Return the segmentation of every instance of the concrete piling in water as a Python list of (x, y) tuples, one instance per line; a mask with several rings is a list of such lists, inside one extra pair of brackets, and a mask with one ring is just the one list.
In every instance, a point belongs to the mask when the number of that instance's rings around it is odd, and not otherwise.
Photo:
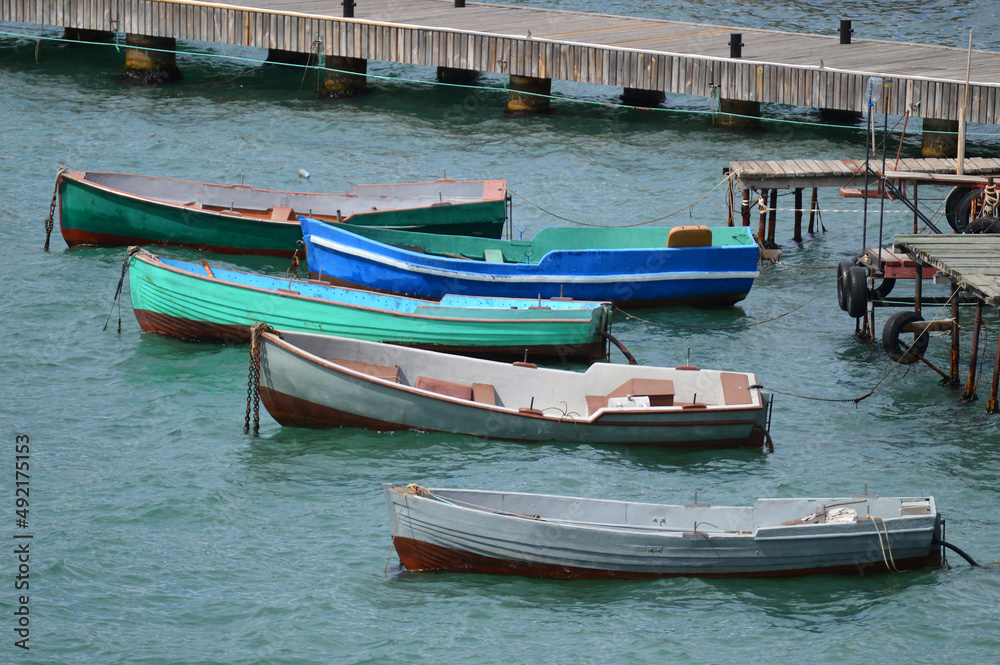
[(105, 44), (113, 41), (116, 33), (108, 31), (66, 27), (64, 31), (63, 39), (69, 41), (73, 41), (97, 43)]
[(929, 118), (923, 118), (921, 157), (957, 157), (958, 151), (958, 137), (959, 125), (958, 121)]
[(331, 97), (354, 96), (361, 94), (366, 90), (367, 76), (367, 60), (362, 58), (355, 58), (339, 56), (326, 56), (326, 68), (323, 87), (317, 94), (321, 97)]
[(649, 90), (627, 87), (623, 89), (622, 103), (629, 106), (644, 108), (654, 108), (663, 103), (666, 99), (666, 95), (664, 91), (658, 90)]
[(436, 77), (439, 82), (455, 84), (473, 84), (479, 77), (480, 73), (476, 70), (463, 69), (439, 66), (437, 69), (437, 75)]
[(511, 74), (509, 78), (508, 91), (507, 113), (536, 113), (548, 111), (550, 107), (551, 79), (520, 76)]
[(285, 50), (269, 48), (266, 62), (268, 64), (293, 65), (305, 66), (309, 64), (315, 64), (315, 56), (311, 54)]
[(715, 125), (736, 129), (760, 129), (760, 102), (736, 100), (721, 98), (720, 103), (720, 113), (715, 116)]
[(174, 82), (183, 79), (183, 75), (176, 65), (176, 40), (172, 38), (156, 37), (133, 34), (126, 34), (125, 65), (117, 71), (120, 76), (139, 82), (149, 84), (158, 84)]

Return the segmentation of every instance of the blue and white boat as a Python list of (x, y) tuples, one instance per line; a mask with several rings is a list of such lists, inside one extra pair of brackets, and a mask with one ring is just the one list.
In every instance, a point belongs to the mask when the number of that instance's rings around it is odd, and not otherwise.
[(430, 234), (333, 224), (301, 217), (310, 277), (337, 284), (434, 299), (450, 294), (527, 298), (570, 298), (636, 306), (670, 305), (729, 306), (745, 298), (758, 274), (758, 247), (748, 228), (691, 226), (668, 228), (546, 228), (529, 240), (503, 240)]

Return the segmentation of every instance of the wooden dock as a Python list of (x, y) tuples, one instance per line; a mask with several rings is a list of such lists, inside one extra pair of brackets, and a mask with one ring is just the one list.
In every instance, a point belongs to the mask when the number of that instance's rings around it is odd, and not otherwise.
[[(183, 0), (0, 0), (0, 20), (158, 38), (238, 45), (287, 52), (504, 74), (543, 80), (562, 80), (622, 87), (628, 90), (693, 95), (716, 99), (720, 103), (781, 104), (850, 112), (864, 112), (866, 86), (870, 76), (883, 76), (887, 85), (874, 111), (956, 122), (966, 91), (967, 52), (963, 49), (859, 39), (844, 44), (837, 25), (817, 25), (817, 35), (745, 29), (738, 25), (709, 25), (507, 6), (437, 0), (357, 0), (353, 18), (346, 18), (339, 0), (243, 0), (240, 6)], [(972, 51), (966, 121), (1000, 125), (1000, 52)]]
[[(959, 305), (963, 293), (971, 296), (976, 304), (976, 313), (972, 323), (971, 349), (968, 375), (961, 401), (967, 402), (977, 399), (976, 391), (980, 340), (982, 336), (984, 306), (1000, 307), (1000, 234), (975, 234), (937, 235), (908, 234), (894, 236), (894, 252), (906, 254), (916, 265), (914, 305), (914, 312), (899, 312), (888, 319), (883, 334), (883, 345), (899, 345), (899, 337), (904, 333), (913, 333), (914, 341), (910, 348), (927, 349), (927, 336), (934, 330), (951, 330), (950, 372), (946, 374), (921, 357), (925, 362), (944, 376), (943, 384), (953, 387), (963, 386), (959, 373), (960, 337)], [(951, 317), (946, 319), (926, 321), (922, 314), (920, 281), (931, 271), (935, 271), (934, 282), (950, 284)], [(1000, 411), (998, 400), (1000, 389), (1000, 337), (998, 337), (989, 398), (986, 407), (988, 412), (993, 413)]]
[[(822, 160), (800, 159), (796, 160), (735, 160), (729, 163), (729, 172), (734, 174), (736, 188), (760, 190), (771, 189), (792, 189), (814, 187), (858, 187), (862, 184), (865, 167), (865, 159), (828, 159)], [(885, 164), (885, 174), (888, 179), (933, 184), (950, 185), (970, 183), (984, 183), (989, 176), (1000, 176), (1000, 158), (964, 158), (963, 163), (963, 176), (956, 175), (959, 160), (953, 158), (888, 158)], [(869, 166), (882, 173), (882, 159), (872, 159)]]
[(1000, 235), (992, 234), (919, 235), (908, 234), (894, 236), (895, 251), (905, 253), (918, 264), (935, 268), (938, 274), (957, 288), (967, 292), (990, 306), (1000, 308)]
[[(777, 190), (790, 189), (795, 193), (793, 239), (799, 243), (803, 236), (803, 214), (809, 212), (808, 231), (813, 232), (819, 207), (817, 189), (836, 186), (841, 196), (852, 198), (877, 198), (895, 198), (889, 184), (908, 190), (912, 196), (911, 205), (916, 206), (918, 186), (933, 185), (951, 188), (981, 186), (1000, 179), (1000, 158), (966, 158), (962, 160), (962, 175), (957, 174), (959, 160), (952, 158), (894, 158), (886, 160), (884, 166), (881, 159), (872, 159), (868, 164), (862, 159), (734, 160), (724, 171), (732, 176), (733, 183), (728, 204), (732, 224), (738, 207), (743, 226), (750, 226), (753, 206), (759, 208), (759, 230), (756, 236), (766, 256), (773, 259), (780, 255), (767, 253), (778, 248), (776, 240)], [(804, 206), (802, 192), (812, 188), (811, 202)], [(914, 232), (918, 230), (920, 219), (916, 209), (914, 213)], [(742, 191), (742, 201), (738, 206), (735, 197), (737, 191)], [(866, 165), (872, 172), (866, 181)], [(883, 173), (887, 184), (879, 184)]]

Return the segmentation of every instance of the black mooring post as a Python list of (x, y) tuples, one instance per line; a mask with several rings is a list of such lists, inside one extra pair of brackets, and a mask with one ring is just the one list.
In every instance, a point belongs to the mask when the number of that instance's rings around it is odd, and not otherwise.
[(853, 33), (852, 24), (852, 20), (842, 19), (840, 22), (840, 44), (851, 44), (851, 37)]
[(456, 8), (460, 8), (465, 7), (465, 0), (455, 0), (455, 6)]
[(730, 33), (730, 58), (741, 58), (741, 49), (744, 44), (741, 42), (742, 33)]
[(343, 0), (342, 3), (344, 9), (343, 12), (343, 16), (346, 18), (354, 18), (354, 8), (356, 3), (352, 0)]

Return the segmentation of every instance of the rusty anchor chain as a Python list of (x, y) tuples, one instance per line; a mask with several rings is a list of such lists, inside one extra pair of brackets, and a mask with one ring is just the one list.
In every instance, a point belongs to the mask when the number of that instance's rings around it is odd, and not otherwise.
[(46, 234), (44, 247), (44, 251), (48, 252), (50, 247), (50, 239), (52, 231), (54, 228), (54, 219), (60, 181), (62, 175), (67, 169), (63, 167), (58, 170), (51, 199), (49, 213), (48, 217), (45, 221), (45, 228)]
[(259, 388), (260, 366), (260, 338), (262, 333), (277, 333), (272, 327), (265, 323), (260, 322), (252, 325), (250, 332), (250, 352), (247, 397), (247, 405), (244, 428), (244, 434), (250, 432), (251, 426), (251, 410), (253, 417), (252, 435), (256, 438), (259, 434)]

